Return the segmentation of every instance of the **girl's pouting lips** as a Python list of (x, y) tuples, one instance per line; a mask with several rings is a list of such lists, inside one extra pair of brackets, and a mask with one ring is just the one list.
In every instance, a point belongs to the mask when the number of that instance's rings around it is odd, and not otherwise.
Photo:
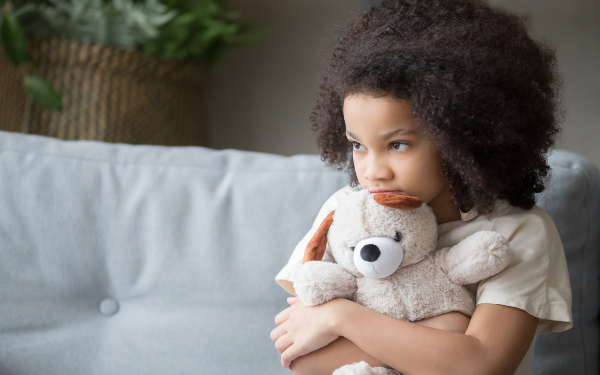
[(402, 191), (396, 190), (389, 190), (378, 188), (374, 189), (370, 189), (369, 192), (372, 194), (380, 193), (395, 194), (402, 195)]

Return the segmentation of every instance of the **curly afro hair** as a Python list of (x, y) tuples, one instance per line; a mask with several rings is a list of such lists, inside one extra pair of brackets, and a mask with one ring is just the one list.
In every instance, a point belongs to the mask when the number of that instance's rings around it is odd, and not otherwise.
[(558, 74), (554, 50), (541, 41), (533, 40), (527, 33), (529, 19), (476, 0), (384, 0), (380, 5), (372, 7), (343, 27), (328, 65), (324, 68), (316, 103), (310, 115), (311, 128), (316, 136), (322, 160), (339, 170), (346, 169), (350, 176), (350, 184), (355, 187), (358, 182), (352, 159), (352, 148), (345, 135), (345, 125), (342, 109), (345, 97), (356, 94), (366, 94), (376, 97), (388, 95), (410, 101), (416, 126), (438, 150), (442, 159), (442, 169), (456, 204), (464, 213), (474, 207), (482, 214), (490, 217), (496, 199), (507, 199), (511, 205), (531, 209), (535, 203), (535, 194), (543, 191), (550, 168), (547, 162), (547, 154), (560, 130), (558, 124), (563, 116), (559, 96), (562, 81)]

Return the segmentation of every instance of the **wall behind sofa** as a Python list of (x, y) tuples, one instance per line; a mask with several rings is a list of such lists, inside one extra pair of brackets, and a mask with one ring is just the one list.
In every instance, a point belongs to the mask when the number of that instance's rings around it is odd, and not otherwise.
[[(271, 34), (260, 45), (231, 49), (224, 60), (223, 70), (212, 73), (209, 85), (208, 97), (210, 108), (209, 146), (218, 149), (233, 148), (289, 155), (300, 153), (318, 153), (308, 127), (308, 119), (318, 84), (318, 68), (329, 58), (334, 26), (350, 15), (362, 11), (367, 5), (379, 1), (355, 0), (225, 0), (229, 9), (239, 9), (245, 19), (254, 21), (257, 26), (270, 30)], [(563, 133), (558, 147), (577, 152), (587, 157), (600, 166), (600, 48), (600, 2), (588, 0), (492, 0), (491, 2), (519, 13), (530, 13), (532, 17), (532, 28), (534, 35), (546, 38), (558, 51), (559, 69), (565, 80), (564, 101), (567, 110)]]
[(326, 45), (333, 34), (331, 30), (337, 21), (346, 19), (349, 13), (360, 11), (360, 0), (224, 0), (229, 9), (239, 10), (243, 19), (252, 21), (256, 28), (266, 29), (270, 34), (256, 46), (240, 47), (230, 50), (225, 58), (222, 71), (213, 72), (209, 84), (208, 100), (210, 110), (209, 147), (262, 151), (285, 155), (304, 153), (318, 153), (308, 127), (308, 118), (318, 84), (317, 73), (319, 62), (326, 60), (322, 55), (330, 52)]

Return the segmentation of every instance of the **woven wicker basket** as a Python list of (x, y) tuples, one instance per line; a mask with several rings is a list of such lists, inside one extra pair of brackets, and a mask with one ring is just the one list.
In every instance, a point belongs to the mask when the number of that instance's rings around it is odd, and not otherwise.
[(48, 111), (35, 104), (26, 109), (26, 97), (22, 88), (23, 77), (4, 55), (0, 55), (0, 129), (38, 134), (69, 140), (93, 140), (137, 144), (176, 145), (206, 145), (207, 112), (205, 94), (207, 79), (207, 68), (201, 65), (163, 60), (138, 52), (130, 52), (97, 44), (91, 44), (74, 40), (33, 38), (29, 40), (29, 52), (42, 77), (52, 83), (63, 99), (63, 112)]

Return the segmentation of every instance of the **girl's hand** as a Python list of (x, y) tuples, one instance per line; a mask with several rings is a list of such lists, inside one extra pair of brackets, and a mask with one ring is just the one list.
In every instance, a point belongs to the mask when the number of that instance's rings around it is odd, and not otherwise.
[(275, 347), (281, 354), (281, 363), (284, 368), (291, 370), (291, 365), (293, 360), (301, 356), (312, 352), (336, 340), (340, 336), (332, 332), (332, 323), (334, 320), (335, 309), (340, 300), (336, 299), (321, 305), (309, 307), (302, 303), (298, 297), (288, 297), (287, 301), (291, 306), (280, 313), (275, 317), (275, 322), (278, 326), (270, 333), (271, 340), (275, 342)]

